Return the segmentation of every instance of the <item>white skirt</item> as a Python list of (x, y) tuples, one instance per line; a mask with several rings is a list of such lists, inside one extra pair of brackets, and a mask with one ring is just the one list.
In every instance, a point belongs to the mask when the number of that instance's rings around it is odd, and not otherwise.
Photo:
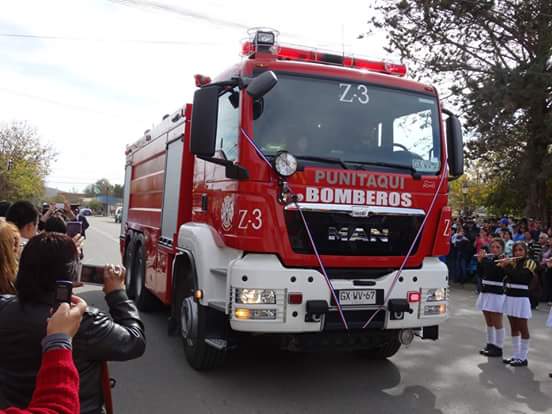
[(498, 313), (502, 313), (504, 308), (505, 295), (501, 294), (489, 293), (480, 293), (477, 300), (476, 304), (476, 308), (480, 311), (485, 311)]
[(551, 327), (552, 329), (552, 308), (551, 310), (548, 317), (546, 324), (547, 327)]
[(504, 302), (503, 313), (509, 316), (524, 319), (532, 319), (532, 314), (530, 301), (528, 297), (516, 297), (506, 296)]

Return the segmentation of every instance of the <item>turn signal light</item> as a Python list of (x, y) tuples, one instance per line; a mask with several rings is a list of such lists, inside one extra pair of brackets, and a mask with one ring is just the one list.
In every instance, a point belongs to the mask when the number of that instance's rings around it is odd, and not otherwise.
[(302, 293), (289, 293), (288, 296), (288, 303), (292, 305), (299, 305), (302, 303), (303, 297)]
[(407, 298), (409, 303), (416, 303), (420, 302), (421, 298), (421, 295), (419, 291), (410, 291), (412, 292), (408, 292)]
[(244, 308), (237, 308), (235, 311), (235, 317), (238, 319), (250, 319), (251, 317), (251, 313), (250, 309)]

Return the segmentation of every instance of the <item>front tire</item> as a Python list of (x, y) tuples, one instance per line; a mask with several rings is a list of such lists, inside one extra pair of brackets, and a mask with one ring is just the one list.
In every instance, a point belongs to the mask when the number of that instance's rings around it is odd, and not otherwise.
[(206, 336), (206, 331), (209, 321), (209, 314), (208, 309), (197, 302), (192, 295), (193, 290), (185, 288), (184, 284), (180, 284), (176, 293), (176, 300), (175, 307), (178, 326), (178, 333), (181, 338), (186, 358), (191, 366), (196, 370), (201, 371), (213, 369), (221, 365), (224, 361), (226, 352), (215, 348), (209, 345), (205, 342)]

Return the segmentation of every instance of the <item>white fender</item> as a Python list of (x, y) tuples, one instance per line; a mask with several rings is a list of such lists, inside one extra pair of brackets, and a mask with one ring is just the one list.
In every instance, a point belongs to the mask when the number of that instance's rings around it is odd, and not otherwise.
[(190, 252), (193, 256), (197, 273), (198, 287), (203, 293), (202, 305), (207, 305), (211, 302), (215, 302), (219, 304), (227, 304), (228, 300), (227, 287), (227, 271), (230, 261), (242, 256), (242, 251), (225, 246), (219, 235), (212, 226), (202, 223), (187, 223), (180, 226), (178, 237), (178, 248), (184, 249)]

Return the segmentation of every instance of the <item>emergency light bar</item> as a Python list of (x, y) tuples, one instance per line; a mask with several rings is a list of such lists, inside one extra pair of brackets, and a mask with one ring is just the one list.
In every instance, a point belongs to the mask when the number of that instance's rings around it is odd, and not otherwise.
[[(315, 49), (305, 49), (287, 46), (280, 46), (276, 45), (267, 50), (278, 59), (283, 60), (302, 61), (304, 62), (330, 64), (359, 69), (365, 69), (370, 71), (394, 75), (402, 77), (406, 76), (407, 70), (406, 65), (372, 60), (350, 56), (339, 55), (334, 53), (322, 52)], [(258, 51), (254, 41), (245, 41), (242, 46), (242, 56), (251, 57)]]

